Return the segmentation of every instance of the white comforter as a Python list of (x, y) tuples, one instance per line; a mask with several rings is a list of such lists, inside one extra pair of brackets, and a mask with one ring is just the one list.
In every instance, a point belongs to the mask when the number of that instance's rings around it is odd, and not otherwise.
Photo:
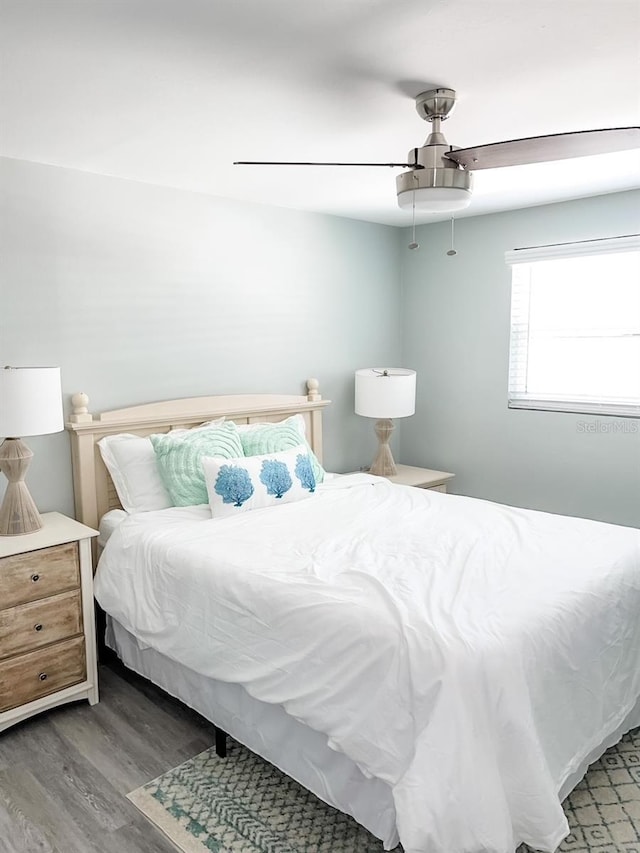
[(202, 674), (242, 684), (258, 700), (282, 704), (290, 714), (327, 735), (331, 746), (347, 754), (366, 773), (386, 780), (393, 790), (400, 839), (407, 853), (512, 853), (520, 841), (551, 852), (569, 831), (557, 793), (585, 756), (619, 726), (640, 695), (640, 530), (512, 508), (482, 501), (395, 485), (363, 475), (338, 478), (308, 500), (219, 520), (211, 519), (207, 507), (168, 510), (131, 516), (114, 531), (99, 562), (95, 590), (99, 604), (145, 643)]

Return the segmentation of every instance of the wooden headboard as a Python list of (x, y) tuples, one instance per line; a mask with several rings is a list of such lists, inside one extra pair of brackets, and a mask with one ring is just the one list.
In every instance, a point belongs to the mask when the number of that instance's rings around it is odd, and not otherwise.
[(102, 516), (109, 510), (121, 506), (110, 476), (103, 462), (97, 442), (105, 436), (120, 433), (128, 433), (142, 436), (165, 432), (178, 428), (191, 428), (209, 420), (224, 417), (238, 423), (277, 422), (295, 414), (302, 414), (305, 419), (307, 439), (318, 459), (322, 462), (322, 410), (330, 401), (322, 400), (317, 379), (309, 379), (306, 384), (308, 391), (307, 396), (262, 394), (212, 396), (178, 399), (144, 404), (94, 415), (88, 411), (88, 397), (82, 392), (72, 397), (73, 411), (65, 428), (70, 432), (76, 519), (96, 530)]

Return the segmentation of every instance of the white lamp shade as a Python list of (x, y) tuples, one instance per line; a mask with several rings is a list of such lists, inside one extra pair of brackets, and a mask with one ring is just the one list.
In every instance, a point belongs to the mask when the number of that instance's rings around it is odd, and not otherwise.
[(406, 417), (415, 414), (416, 371), (402, 368), (367, 368), (357, 370), (355, 374), (355, 412), (360, 415), (378, 419), (390, 419)]
[(17, 438), (58, 432), (64, 429), (60, 369), (56, 367), (7, 367), (0, 370), (0, 436)]

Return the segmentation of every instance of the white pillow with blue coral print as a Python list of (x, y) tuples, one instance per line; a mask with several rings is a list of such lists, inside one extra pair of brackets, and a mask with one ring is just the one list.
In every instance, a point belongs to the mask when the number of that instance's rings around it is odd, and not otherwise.
[(214, 457), (203, 457), (202, 462), (211, 510), (214, 518), (228, 517), (254, 509), (280, 505), (310, 497), (315, 492), (316, 482), (308, 447), (302, 444), (286, 451), (233, 459), (226, 459)]

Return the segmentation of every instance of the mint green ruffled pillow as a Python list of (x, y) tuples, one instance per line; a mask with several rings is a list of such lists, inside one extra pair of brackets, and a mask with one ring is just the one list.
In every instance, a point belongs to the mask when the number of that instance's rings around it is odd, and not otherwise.
[(213, 427), (193, 430), (178, 436), (170, 433), (150, 436), (161, 478), (175, 506), (189, 506), (209, 503), (202, 461), (203, 457), (218, 457), (233, 459), (244, 456), (237, 425), (231, 421)]
[(305, 436), (305, 422), (302, 415), (294, 415), (280, 422), (274, 423), (257, 423), (238, 426), (245, 458), (246, 457), (282, 452), (297, 447), (302, 443), (307, 446), (316, 483), (322, 483), (326, 473), (308, 443)]

